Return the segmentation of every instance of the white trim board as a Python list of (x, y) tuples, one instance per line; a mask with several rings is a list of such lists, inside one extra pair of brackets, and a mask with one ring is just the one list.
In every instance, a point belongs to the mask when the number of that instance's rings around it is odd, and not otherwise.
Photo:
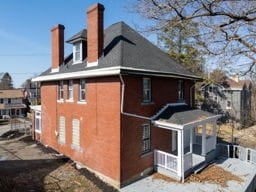
[[(139, 68), (125, 67), (120, 66), (116, 66), (114, 67), (108, 67), (100, 69), (90, 70), (81, 71), (75, 72), (63, 73), (50, 75), (40, 76), (32, 79), (32, 82), (41, 81), (46, 81), (57, 80), (75, 78), (93, 77), (104, 76), (117, 75), (121, 74), (121, 70), (130, 70), (135, 73), (138, 72), (143, 75), (158, 76), (171, 77), (176, 78), (189, 79), (193, 79), (198, 78), (196, 79), (200, 78), (196, 76), (188, 76), (176, 73), (171, 73), (153, 70), (148, 70)], [(147, 72), (156, 73), (160, 73), (159, 75), (153, 74), (147, 74)], [(144, 71), (145, 73), (145, 74), (143, 73)]]

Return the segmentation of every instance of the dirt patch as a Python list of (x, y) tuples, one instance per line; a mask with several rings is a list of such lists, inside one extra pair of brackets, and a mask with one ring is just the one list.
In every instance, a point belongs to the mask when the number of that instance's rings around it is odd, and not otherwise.
[(43, 162), (41, 165), (36, 168), (31, 169), (28, 167), (15, 173), (8, 173), (4, 176), (0, 176), (0, 191), (4, 191), (23, 192), (23, 191), (52, 192), (52, 191), (59, 192), (65, 191), (66, 192), (71, 192), (75, 191), (80, 192), (85, 192), (89, 191), (94, 192), (99, 192), (106, 191), (113, 192), (118, 191), (113, 188), (102, 182), (102, 185), (96, 185), (101, 181), (95, 176), (90, 176), (89, 175), (90, 179), (87, 178), (87, 175), (81, 174), (81, 172), (75, 169), (71, 161), (66, 163), (60, 162), (51, 162), (45, 166)]
[[(227, 187), (227, 182), (231, 180), (236, 181), (240, 183), (244, 181), (239, 177), (233, 174), (214, 164), (213, 164), (211, 165), (210, 165), (201, 172), (197, 174), (193, 174), (189, 176), (185, 179), (185, 183), (188, 182), (188, 183), (193, 182), (200, 183), (204, 183), (206, 182), (220, 185), (223, 187)], [(181, 182), (171, 178), (158, 173), (156, 173), (153, 175), (153, 179), (157, 179), (172, 183), (181, 183)]]
[(0, 158), (1, 156), (0, 165), (0, 192), (22, 192), (26, 191), (35, 192), (83, 192), (117, 192), (117, 190), (103, 182), (96, 176), (92, 173), (85, 169), (77, 170), (72, 161), (67, 161), (67, 158), (60, 158), (55, 156), (54, 151), (32, 141), (30, 137), (20, 137), (22, 138), (8, 139), (0, 141)]
[(169, 177), (163, 175), (159, 173), (154, 173), (152, 178), (154, 179), (163, 180), (167, 182), (175, 182), (180, 183), (180, 182), (176, 180)]
[(239, 177), (231, 173), (216, 165), (212, 164), (213, 165), (210, 165), (200, 173), (198, 174), (193, 174), (189, 176), (186, 180), (186, 182), (196, 182), (203, 183), (205, 182), (217, 184), (221, 185), (223, 187), (227, 187), (227, 182), (231, 180), (233, 180), (239, 182), (239, 183), (244, 181)]

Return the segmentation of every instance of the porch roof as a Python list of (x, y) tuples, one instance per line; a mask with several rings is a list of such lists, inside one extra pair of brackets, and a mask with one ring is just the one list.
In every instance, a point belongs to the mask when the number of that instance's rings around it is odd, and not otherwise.
[(199, 109), (194, 109), (188, 106), (187, 104), (183, 103), (177, 103), (175, 104), (169, 104), (167, 105), (155, 115), (152, 119), (154, 124), (157, 125), (163, 125), (169, 127), (175, 128), (182, 129), (187, 125), (204, 123), (209, 121), (216, 120), (220, 117), (220, 115), (216, 115)]

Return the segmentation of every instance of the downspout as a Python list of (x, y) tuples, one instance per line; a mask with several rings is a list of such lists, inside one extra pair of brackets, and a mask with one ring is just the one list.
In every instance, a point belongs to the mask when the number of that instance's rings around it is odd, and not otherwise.
[(124, 98), (125, 84), (123, 78), (121, 74), (119, 74), (120, 80), (122, 84), (121, 100), (121, 114), (130, 116), (134, 117), (139, 118), (150, 120), (152, 118), (148, 117), (147, 117), (131, 113), (125, 112), (124, 111)]
[(121, 114), (123, 114), (123, 110), (124, 96), (125, 84), (123, 78), (121, 74), (119, 74), (120, 80), (122, 85), (121, 88), (121, 107), (120, 105), (121, 110)]

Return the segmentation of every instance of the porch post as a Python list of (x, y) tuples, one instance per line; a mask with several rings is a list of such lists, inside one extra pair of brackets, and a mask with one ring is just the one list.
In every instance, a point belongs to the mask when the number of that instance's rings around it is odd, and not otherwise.
[(202, 127), (202, 151), (201, 155), (204, 156), (206, 155), (206, 148), (205, 150), (206, 144), (206, 124), (204, 123)]
[(190, 152), (193, 152), (193, 128), (194, 130), (193, 126), (191, 129), (190, 127)]
[(181, 130), (177, 130), (177, 138), (178, 142), (176, 143), (178, 143), (177, 150), (178, 151), (177, 156), (177, 173), (179, 177), (182, 177), (182, 156), (181, 158), (182, 154), (182, 147), (183, 147), (181, 135), (182, 135), (181, 132)]

